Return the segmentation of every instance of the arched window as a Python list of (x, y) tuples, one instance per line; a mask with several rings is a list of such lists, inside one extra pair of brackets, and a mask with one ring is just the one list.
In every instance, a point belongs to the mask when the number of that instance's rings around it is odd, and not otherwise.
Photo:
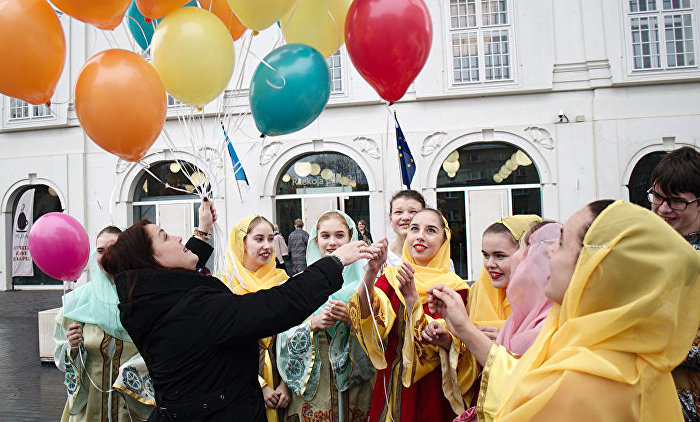
[(646, 192), (651, 186), (650, 182), (651, 174), (653, 170), (666, 153), (662, 151), (656, 151), (645, 155), (637, 162), (630, 176), (629, 182), (627, 186), (629, 194), (629, 201), (651, 210), (651, 205), (648, 200)]
[(518, 214), (542, 214), (541, 194), (539, 173), (532, 160), (525, 152), (513, 145), (502, 142), (489, 142), (464, 145), (450, 153), (444, 161), (438, 173), (436, 187), (438, 208), (443, 212), (452, 230), (451, 255), (457, 274), (465, 278), (474, 280), (479, 275), (481, 258), (481, 234), (488, 225), (502, 217)]
[[(60, 200), (56, 192), (51, 187), (44, 185), (29, 185), (20, 189), (17, 194), (12, 207), (13, 225), (17, 214), (18, 218), (19, 229), (23, 225), (27, 226), (28, 214), (27, 204), (22, 204), (22, 209), (18, 210), (18, 206), (22, 198), (27, 191), (33, 190), (33, 199), (31, 215), (32, 222), (36, 222), (42, 215), (52, 212), (62, 212), (63, 208)], [(41, 271), (37, 265), (33, 263), (30, 271), (33, 275), (12, 276), (12, 284), (17, 287), (25, 286), (48, 285), (62, 285), (62, 281), (53, 278)], [(15, 227), (7, 234), (12, 237), (15, 233)]]
[[(198, 224), (198, 209), (201, 201), (197, 193), (203, 186), (205, 191), (211, 189), (206, 175), (190, 162), (178, 161), (165, 161), (152, 164), (149, 168), (150, 174), (144, 170), (136, 182), (133, 199), (133, 219), (132, 223), (144, 218), (159, 226), (170, 234), (183, 237), (183, 243), (187, 241)], [(212, 267), (209, 262), (208, 267)]]
[(332, 152), (306, 154), (296, 158), (288, 163), (280, 175), (276, 187), (276, 220), (281, 232), (285, 237), (294, 229), (293, 221), (300, 217), (305, 223), (305, 228), (314, 223), (320, 214), (330, 209), (339, 209), (351, 216), (356, 222), (362, 219), (369, 222), (369, 188), (367, 179), (363, 171), (354, 160), (343, 154)]

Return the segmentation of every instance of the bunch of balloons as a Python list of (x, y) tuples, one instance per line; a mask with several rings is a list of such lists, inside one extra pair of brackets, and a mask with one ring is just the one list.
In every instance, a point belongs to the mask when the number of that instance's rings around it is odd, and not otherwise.
[[(151, 62), (128, 50), (114, 49), (98, 52), (86, 62), (75, 84), (75, 109), (81, 125), (92, 140), (106, 150), (128, 161), (139, 161), (159, 136), (165, 122), (167, 106), (166, 92), (181, 102), (199, 109), (219, 96), (229, 84), (235, 64), (234, 43), (249, 27), (255, 33), (277, 23), (287, 43), (268, 54), (255, 70), (249, 89), (251, 112), (262, 135), (282, 135), (305, 128), (319, 116), (330, 98), (330, 75), (324, 59), (334, 54), (345, 42), (351, 61), (364, 79), (389, 103), (398, 102), (423, 67), (428, 57), (432, 41), (432, 19), (423, 0), (200, 0), (198, 8), (195, 0), (50, 0), (57, 8), (74, 18), (104, 30), (112, 30), (125, 20), (134, 39), (144, 52), (150, 51)], [(0, 93), (35, 104), (49, 103), (64, 67), (66, 54), (65, 36), (55, 12), (46, 0), (0, 0), (0, 56), (13, 66), (0, 66)], [(28, 37), (19, 37), (15, 34), (32, 34)]]

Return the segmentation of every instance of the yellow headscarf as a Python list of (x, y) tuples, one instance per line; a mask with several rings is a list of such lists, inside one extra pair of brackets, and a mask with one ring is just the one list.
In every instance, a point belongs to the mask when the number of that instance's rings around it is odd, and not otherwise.
[[(487, 271), (482, 265), (479, 279), (475, 282), (470, 291), (468, 303), (468, 313), (473, 323), (478, 326), (480, 325), (493, 326), (500, 329), (512, 311), (511, 307), (506, 296), (506, 288), (497, 289), (492, 286), (491, 279)], [(499, 219), (495, 223), (500, 223), (506, 226), (516, 240), (519, 241), (522, 236), (530, 227), (534, 222), (542, 220), (538, 215), (516, 215)]]
[(700, 255), (665, 222), (649, 211), (630, 203), (618, 201), (606, 208), (592, 224), (585, 237), (575, 270), (561, 306), (555, 304), (536, 341), (517, 364), (510, 383), (502, 393), (501, 406), (495, 419), (499, 421), (537, 420), (545, 422), (570, 418), (557, 412), (564, 406), (571, 405), (574, 394), (577, 408), (584, 409), (579, 420), (638, 420), (642, 421), (683, 420), (678, 399), (670, 371), (683, 360), (696, 333), (700, 312)]
[[(402, 257), (402, 262), (407, 262), (411, 264), (414, 269), (414, 281), (421, 303), (425, 304), (427, 300), (427, 290), (431, 287), (438, 284), (443, 284), (451, 288), (456, 291), (468, 289), (467, 283), (456, 274), (450, 270), (450, 246), (451, 232), (445, 219), (441, 216), (445, 229), (446, 238), (436, 254), (430, 261), (427, 266), (421, 266), (416, 263), (409, 253), (406, 243), (404, 242)], [(399, 290), (399, 283), (397, 277), (399, 267), (387, 267), (384, 271), (385, 276), (401, 301), (405, 306), (405, 301)]]
[(227, 272), (219, 277), (235, 294), (244, 294), (260, 290), (264, 290), (278, 285), (288, 279), (288, 276), (284, 270), (276, 268), (275, 255), (274, 248), (269, 261), (255, 272), (250, 271), (243, 266), (243, 262), (245, 254), (245, 244), (244, 239), (247, 234), (248, 228), (253, 219), (258, 215), (250, 215), (238, 221), (230, 231), (228, 245), (232, 253), (227, 256)]

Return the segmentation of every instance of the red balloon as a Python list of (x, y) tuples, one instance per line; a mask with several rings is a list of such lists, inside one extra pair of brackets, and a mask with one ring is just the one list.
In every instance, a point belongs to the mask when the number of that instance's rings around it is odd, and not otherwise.
[(432, 41), (432, 23), (430, 14), (423, 0), (355, 0), (348, 11), (345, 27), (345, 41), (347, 50), (353, 64), (362, 76), (378, 93), (382, 98), (392, 103), (397, 101), (403, 96), (426, 62), (429, 54)]

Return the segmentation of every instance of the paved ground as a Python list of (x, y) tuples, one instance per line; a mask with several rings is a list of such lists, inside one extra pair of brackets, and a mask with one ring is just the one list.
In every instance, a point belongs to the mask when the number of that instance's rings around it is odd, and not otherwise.
[(66, 398), (66, 393), (63, 384), (63, 374), (52, 364), (41, 364), (39, 360), (38, 343), (38, 326), (37, 311), (59, 307), (62, 291), (0, 291), (0, 422), (19, 422), (38, 421), (55, 422), (59, 420)]

